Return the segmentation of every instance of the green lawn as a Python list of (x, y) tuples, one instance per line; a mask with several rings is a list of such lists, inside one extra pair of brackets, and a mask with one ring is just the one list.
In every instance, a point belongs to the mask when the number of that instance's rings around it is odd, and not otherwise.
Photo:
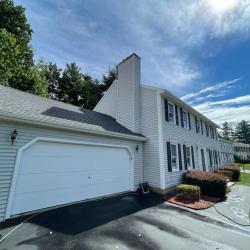
[(237, 184), (241, 185), (250, 186), (250, 173), (241, 173), (240, 176), (240, 181), (237, 182)]
[[(250, 170), (250, 163), (246, 164), (244, 164), (245, 171), (246, 170)], [(242, 166), (243, 168), (243, 165)]]

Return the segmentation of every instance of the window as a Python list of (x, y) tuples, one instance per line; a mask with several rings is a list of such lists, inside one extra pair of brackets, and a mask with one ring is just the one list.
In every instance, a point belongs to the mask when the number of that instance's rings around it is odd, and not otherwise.
[(172, 170), (177, 170), (178, 166), (177, 168), (177, 146), (173, 144), (171, 144), (171, 160)]
[(187, 146), (186, 149), (186, 160), (188, 169), (191, 168), (191, 156), (190, 147)]
[(183, 111), (183, 124), (184, 128), (188, 129), (188, 115), (186, 111)]
[(196, 131), (197, 133), (201, 133), (201, 122), (197, 117), (196, 122)]
[(169, 122), (174, 123), (174, 105), (173, 105), (170, 103), (168, 103), (168, 112)]

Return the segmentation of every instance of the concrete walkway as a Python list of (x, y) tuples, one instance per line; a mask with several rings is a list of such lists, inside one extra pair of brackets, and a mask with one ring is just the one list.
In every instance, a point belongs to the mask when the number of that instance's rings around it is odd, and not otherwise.
[(227, 195), (227, 199), (226, 200), (216, 204), (216, 205), (207, 209), (203, 210), (197, 210), (196, 212), (202, 215), (209, 216), (231, 224), (236, 225), (250, 232), (250, 217), (249, 219), (250, 213), (250, 187), (239, 185), (235, 185), (231, 187), (231, 192)]

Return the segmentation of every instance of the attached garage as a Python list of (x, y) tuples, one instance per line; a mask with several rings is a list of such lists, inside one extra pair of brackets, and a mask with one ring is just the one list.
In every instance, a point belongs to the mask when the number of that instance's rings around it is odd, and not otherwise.
[(0, 221), (21, 215), (55, 207), (136, 190), (143, 179), (143, 143), (147, 138), (128, 129), (120, 124), (112, 117), (104, 114), (29, 94), (0, 85)]
[(25, 146), (20, 152), (18, 166), (15, 172), (15, 183), (13, 183), (12, 198), (9, 209), (10, 216), (36, 210), (79, 201), (128, 191), (131, 190), (131, 181), (133, 178), (131, 169), (132, 165), (132, 155), (127, 148), (120, 146), (104, 145), (98, 144), (56, 140), (39, 138)]

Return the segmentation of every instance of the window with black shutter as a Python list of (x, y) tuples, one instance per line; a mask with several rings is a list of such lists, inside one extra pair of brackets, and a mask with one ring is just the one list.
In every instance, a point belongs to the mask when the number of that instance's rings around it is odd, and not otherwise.
[(201, 125), (200, 123), (201, 127), (201, 132), (203, 136), (203, 123), (201, 119), (200, 121)]

